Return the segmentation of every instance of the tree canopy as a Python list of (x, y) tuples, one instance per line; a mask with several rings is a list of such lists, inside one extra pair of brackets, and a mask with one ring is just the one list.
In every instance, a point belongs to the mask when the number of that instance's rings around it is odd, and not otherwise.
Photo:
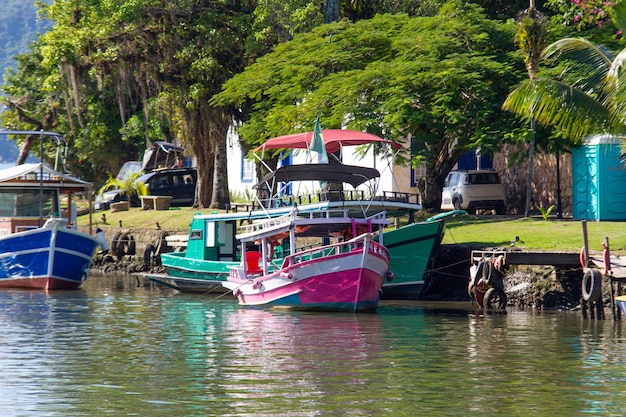
[(309, 33), (298, 35), (291, 41), (280, 45), (225, 83), (223, 91), (211, 100), (214, 105), (234, 105), (252, 109), (239, 131), (242, 138), (254, 147), (270, 137), (311, 129), (318, 113), (324, 128), (348, 128), (367, 131), (394, 141), (412, 141), (414, 163), (425, 163), (428, 173), (420, 189), (425, 207), (439, 208), (442, 185), (446, 175), (464, 153), (479, 147), (485, 152), (495, 151), (516, 124), (499, 109), (510, 87), (523, 77), (523, 64), (515, 54), (514, 36), (515, 26), (488, 20), (477, 5), (451, 0), (444, 5), (435, 17), (411, 17), (405, 14), (387, 14), (354, 23), (344, 21), (317, 27)]
[(9, 111), (2, 115), (4, 127), (57, 130), (66, 135), (71, 142), (70, 169), (100, 184), (126, 160), (139, 158), (149, 141), (179, 139), (197, 159), (199, 171), (199, 206), (222, 206), (227, 200), (226, 135), (234, 123), (249, 147), (273, 136), (311, 128), (318, 113), (325, 128), (346, 127), (368, 131), (392, 140), (411, 141), (413, 163), (425, 163), (429, 175), (419, 184), (426, 206), (437, 207), (444, 176), (464, 152), (480, 147), (485, 154), (495, 150), (516, 127), (513, 116), (499, 110), (509, 87), (523, 78), (523, 65), (513, 43), (515, 25), (489, 19), (510, 17), (516, 3), (482, 0), (486, 12), (477, 5), (457, 0), (408, 0), (342, 1), (293, 0), (277, 1), (141, 0), (58, 0), (41, 6), (41, 14), (54, 25), (19, 60), (3, 89)]
[[(605, 132), (616, 134), (626, 134), (625, 122), (626, 108), (623, 104), (626, 96), (626, 74), (623, 70), (626, 49), (617, 52), (582, 37), (569, 37), (558, 40), (547, 46), (543, 52), (543, 57), (548, 64), (552, 64), (558, 71), (547, 69), (536, 78), (527, 80), (519, 84), (507, 98), (503, 106), (507, 110), (526, 117), (530, 114), (540, 123), (552, 127), (573, 143), (579, 143), (586, 135)], [(626, 3), (622, 1), (612, 7), (613, 20), (618, 28), (626, 29)]]

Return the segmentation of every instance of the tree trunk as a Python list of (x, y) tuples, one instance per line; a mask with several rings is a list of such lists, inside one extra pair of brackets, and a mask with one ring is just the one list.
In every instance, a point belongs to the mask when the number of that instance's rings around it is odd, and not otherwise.
[(226, 209), (226, 204), (230, 203), (229, 197), (228, 180), (227, 149), (227, 138), (229, 125), (227, 116), (220, 112), (214, 119), (212, 124), (214, 127), (211, 135), (215, 144), (215, 156), (212, 194), (210, 208)]
[(212, 191), (215, 158), (214, 151), (214, 146), (211, 142), (211, 119), (213, 115), (207, 105), (201, 104), (194, 108), (184, 107), (180, 109), (184, 112), (184, 119), (185, 137), (189, 140), (187, 144), (191, 149), (196, 158), (198, 170), (198, 179), (196, 189), (196, 200), (193, 207), (202, 208), (209, 208)]
[(421, 203), (424, 209), (432, 209), (439, 210), (441, 206), (441, 197), (442, 187), (438, 185), (441, 181), (438, 180), (435, 170), (428, 169), (425, 177), (420, 178), (417, 182), (417, 187), (421, 197)]
[(330, 23), (339, 21), (339, 0), (324, 0), (324, 17), (325, 23)]

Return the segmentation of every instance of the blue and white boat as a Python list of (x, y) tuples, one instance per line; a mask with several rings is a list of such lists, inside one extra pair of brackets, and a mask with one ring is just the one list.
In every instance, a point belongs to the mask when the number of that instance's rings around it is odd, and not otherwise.
[(87, 273), (92, 261), (93, 254), (99, 243), (96, 238), (88, 234), (67, 228), (67, 219), (61, 218), (51, 218), (41, 227), (28, 230), (0, 237), (0, 287), (7, 288), (33, 288), (49, 290), (58, 289), (71, 289), (78, 288), (87, 277)]
[[(97, 237), (77, 230), (73, 222), (72, 193), (90, 191), (92, 184), (53, 169), (44, 163), (28, 163), (0, 170), (0, 288), (77, 289), (86, 278), (94, 253), (100, 242)], [(29, 132), (38, 135), (55, 135), (55, 139), (62, 138), (58, 134), (42, 132)], [(67, 203), (66, 216), (61, 215), (61, 200)], [(0, 133), (19, 134), (29, 134), (21, 131), (0, 131)]]

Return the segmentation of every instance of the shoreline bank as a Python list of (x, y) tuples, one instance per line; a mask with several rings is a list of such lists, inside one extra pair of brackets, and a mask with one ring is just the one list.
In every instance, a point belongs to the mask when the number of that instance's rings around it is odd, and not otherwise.
[[(582, 268), (564, 268), (557, 266), (517, 266), (505, 272), (504, 283), (509, 306), (550, 310), (571, 310), (579, 308), (581, 296)], [(457, 244), (453, 245), (441, 244), (425, 280), (425, 286), (420, 300), (429, 301), (471, 301), (468, 291), (469, 273), (471, 262), (471, 251), (476, 250), (488, 250), (481, 246)], [(188, 231), (174, 231), (166, 232), (156, 229), (141, 229), (107, 228), (105, 236), (109, 244), (115, 236), (126, 233), (133, 237), (134, 245), (134, 254), (115, 258), (109, 253), (96, 255), (91, 269), (95, 272), (110, 274), (165, 273), (158, 261), (148, 261), (145, 253), (149, 245), (157, 246), (158, 242), (166, 234), (186, 234)]]

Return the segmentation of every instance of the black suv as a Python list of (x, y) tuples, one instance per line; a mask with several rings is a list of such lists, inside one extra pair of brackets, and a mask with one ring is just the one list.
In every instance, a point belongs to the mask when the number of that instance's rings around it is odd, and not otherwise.
[[(174, 207), (179, 206), (192, 206), (194, 202), (197, 179), (197, 170), (194, 168), (172, 168), (152, 171), (137, 178), (137, 181), (141, 181), (145, 183), (148, 189), (148, 195), (163, 196), (171, 196), (172, 200), (170, 205)], [(102, 194), (101, 198), (98, 196), (95, 209), (107, 209), (112, 202), (126, 201), (126, 195), (121, 195), (119, 190), (111, 190)], [(130, 200), (131, 206), (137, 207), (141, 205), (139, 196), (133, 195)]]

